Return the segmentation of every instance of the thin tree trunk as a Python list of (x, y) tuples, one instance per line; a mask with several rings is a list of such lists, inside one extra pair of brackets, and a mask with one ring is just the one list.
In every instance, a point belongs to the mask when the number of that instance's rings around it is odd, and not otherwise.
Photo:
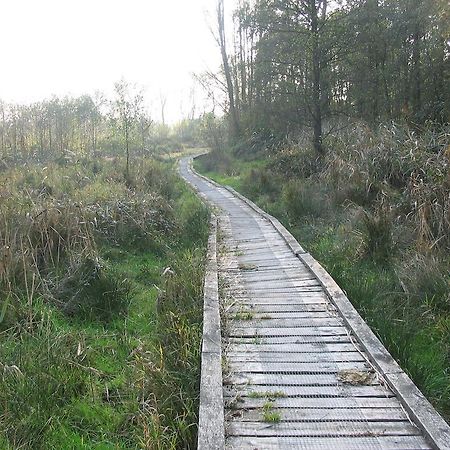
[(412, 62), (413, 66), (412, 81), (412, 102), (413, 112), (416, 117), (420, 112), (422, 107), (421, 96), (421, 82), (420, 59), (420, 35), (419, 28), (417, 25), (415, 31), (413, 35), (413, 43)]
[(314, 132), (313, 143), (314, 148), (321, 156), (324, 152), (323, 144), (322, 117), (321, 92), (321, 66), (320, 59), (319, 38), (318, 15), (316, 4), (316, 0), (310, 0), (310, 4), (312, 41), (313, 79), (313, 130)]
[(226, 48), (225, 26), (224, 19), (224, 0), (218, 0), (217, 12), (219, 37), (219, 42), (226, 81), (229, 101), (229, 108), (232, 130), (233, 135), (236, 139), (240, 134), (240, 129), (234, 94), (234, 90), (231, 71), (228, 59)]
[(126, 123), (125, 126), (125, 131), (126, 149), (126, 174), (127, 182), (129, 179), (129, 136), (129, 130), (128, 123)]

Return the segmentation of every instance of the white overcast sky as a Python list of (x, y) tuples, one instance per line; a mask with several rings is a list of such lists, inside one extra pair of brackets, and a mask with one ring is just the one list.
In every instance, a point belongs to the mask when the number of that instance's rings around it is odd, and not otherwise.
[[(153, 105), (152, 110), (159, 111), (156, 105), (160, 92), (167, 96), (166, 118), (172, 122), (180, 118), (190, 110), (188, 98), (193, 83), (191, 74), (201, 72), (207, 68), (216, 69), (220, 63), (219, 53), (209, 28), (214, 18), (215, 0), (0, 0), (1, 65), (0, 70), (0, 98), (8, 102), (28, 103), (53, 96), (91, 94), (98, 90), (110, 94), (114, 82), (122, 78), (145, 87), (147, 102)], [(235, 0), (225, 0), (227, 16), (231, 14)], [(198, 110), (202, 107), (199, 99)]]

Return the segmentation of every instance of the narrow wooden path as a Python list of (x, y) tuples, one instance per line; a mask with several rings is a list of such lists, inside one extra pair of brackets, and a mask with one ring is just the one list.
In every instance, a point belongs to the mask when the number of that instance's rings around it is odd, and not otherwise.
[(206, 200), (218, 208), (218, 230), (210, 240), (208, 273), (205, 285), (205, 311), (199, 437), (199, 449), (403, 449), (450, 448), (450, 429), (395, 362), (356, 312), (344, 294), (326, 272), (294, 239), (277, 220), (262, 211), (242, 196), (193, 173), (190, 167), (190, 158), (185, 158), (180, 163), (181, 174)]

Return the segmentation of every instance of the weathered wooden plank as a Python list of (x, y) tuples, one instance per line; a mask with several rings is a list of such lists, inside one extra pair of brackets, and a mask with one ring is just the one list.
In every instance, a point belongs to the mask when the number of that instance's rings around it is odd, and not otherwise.
[[(310, 421), (321, 422), (342, 421), (340, 422), (355, 421), (403, 421), (408, 420), (407, 416), (402, 408), (376, 408), (372, 409), (368, 408), (350, 409), (335, 408), (325, 409), (304, 409), (294, 406), (287, 408), (281, 408), (274, 406), (272, 411), (280, 413), (280, 421), (299, 422)], [(261, 411), (264, 405), (262, 404), (257, 408), (248, 409), (248, 405), (240, 410), (229, 410), (226, 415), (226, 419), (230, 421), (245, 421), (249, 422), (261, 420)], [(301, 406), (301, 398), (299, 399), (293, 399)]]
[(370, 367), (367, 363), (361, 362), (318, 362), (296, 363), (290, 363), (286, 364), (278, 363), (278, 370), (273, 369), (276, 366), (270, 363), (261, 362), (259, 366), (253, 363), (242, 362), (238, 363), (231, 361), (229, 365), (230, 369), (239, 372), (259, 372), (264, 371), (269, 374), (276, 373), (288, 373), (292, 372), (301, 373), (336, 373), (343, 370), (367, 371)]
[[(300, 411), (303, 409), (313, 409), (325, 412), (331, 409), (339, 409), (347, 411), (355, 409), (359, 410), (367, 408), (371, 409), (382, 408), (401, 408), (401, 404), (396, 397), (335, 397), (329, 396), (307, 397), (302, 395), (304, 387), (298, 386), (284, 386), (272, 386), (265, 388), (260, 388), (252, 386), (224, 386), (224, 392), (225, 404), (228, 409), (239, 409), (262, 408), (267, 402), (268, 398), (257, 398), (247, 397), (256, 390), (274, 393), (276, 398), (270, 398), (269, 401), (277, 408), (296, 408)], [(276, 396), (282, 394), (288, 397), (282, 398)]]
[(290, 422), (268, 423), (261, 420), (253, 422), (235, 421), (226, 423), (226, 432), (228, 436), (294, 436), (301, 437), (340, 436), (344, 437), (387, 436), (418, 436), (421, 434), (420, 430), (408, 421), (398, 422), (400, 421), (366, 422), (327, 422), (323, 423), (307, 422)]
[[(306, 397), (374, 397), (387, 398), (394, 397), (393, 393), (385, 387), (380, 385), (362, 386), (341, 385), (339, 386), (296, 386), (295, 391), (297, 398)], [(279, 399), (279, 395), (287, 395), (285, 387), (278, 393), (271, 388), (267, 389), (262, 389), (259, 387), (249, 386), (244, 395), (249, 398), (257, 398), (258, 396), (272, 402)], [(244, 396), (242, 390), (224, 392), (225, 400), (232, 398), (237, 394)], [(297, 407), (301, 407), (301, 402), (297, 402)], [(244, 407), (249, 408), (248, 403)], [(278, 406), (278, 402), (273, 404)], [(260, 406), (264, 406), (262, 403)]]
[(272, 437), (251, 437), (231, 436), (227, 438), (227, 449), (232, 450), (293, 450), (329, 450), (334, 449), (357, 450), (407, 450), (430, 449), (430, 445), (426, 443), (424, 439), (419, 436), (380, 436), (374, 437), (370, 436), (356, 437), (322, 437), (295, 439)]
[[(297, 353), (312, 353), (320, 351), (329, 352), (354, 352), (356, 347), (353, 343), (331, 343), (325, 344), (320, 342), (318, 343), (307, 343), (309, 344), (299, 343), (263, 344), (257, 344), (239, 343), (239, 341), (232, 341), (226, 347), (226, 351), (227, 357), (234, 357), (238, 358), (244, 354), (250, 361), (253, 358), (270, 358), (272, 355), (265, 355), (265, 353), (273, 353), (274, 355), (282, 360), (288, 358), (284, 360), (296, 359), (298, 357)], [(252, 355), (255, 351), (257, 355)]]
[(234, 352), (226, 351), (226, 357), (228, 362), (242, 365), (243, 362), (251, 364), (254, 363), (260, 363), (269, 364), (277, 365), (282, 370), (284, 370), (284, 366), (289, 366), (293, 363), (306, 363), (329, 362), (365, 362), (366, 360), (358, 351), (334, 352), (327, 352), (324, 348), (324, 351), (292, 353), (269, 352), (263, 353)]
[(327, 336), (342, 335), (346, 336), (348, 332), (345, 327), (339, 326), (327, 326), (319, 327), (321, 326), (312, 327), (305, 326), (303, 327), (293, 327), (289, 328), (285, 327), (274, 328), (236, 327), (230, 327), (228, 330), (229, 336)]
[(317, 317), (301, 318), (289, 319), (291, 318), (275, 319), (266, 317), (262, 319), (250, 318), (247, 320), (240, 319), (240, 315), (235, 315), (227, 318), (230, 331), (241, 328), (259, 328), (257, 329), (282, 328), (317, 327), (338, 327), (342, 326), (342, 322), (339, 318), (333, 317)]
[[(336, 373), (316, 373), (313, 371), (307, 371), (291, 374), (285, 374), (279, 373), (275, 374), (269, 373), (242, 373), (234, 372), (224, 376), (224, 385), (259, 385), (263, 386), (276, 385), (287, 385), (291, 386), (302, 385), (339, 385), (339, 380)], [(371, 384), (377, 384), (374, 380)]]
[(275, 303), (287, 303), (285, 304), (293, 303), (304, 304), (317, 302), (318, 303), (325, 303), (329, 304), (329, 299), (323, 292), (317, 291), (295, 292), (280, 293), (276, 292), (264, 291), (254, 294), (250, 297), (248, 291), (240, 291), (236, 289), (234, 292), (227, 292), (227, 295), (238, 299), (242, 298), (252, 302), (257, 305), (267, 303), (271, 304)]
[(210, 449), (221, 450), (225, 447), (224, 428), (224, 409), (222, 383), (222, 372), (221, 339), (219, 305), (216, 246), (217, 222), (213, 215), (211, 230), (208, 244), (207, 265), (204, 287), (204, 301), (203, 336), (201, 362), (200, 397), (198, 440), (198, 450), (204, 450)]
[(274, 290), (272, 289), (296, 288), (308, 286), (320, 286), (316, 279), (312, 278), (306, 278), (296, 280), (287, 278), (278, 280), (249, 280), (242, 276), (243, 285), (246, 290), (269, 289)]
[(299, 314), (320, 313), (318, 314), (327, 313), (334, 313), (333, 309), (328, 307), (325, 303), (305, 303), (299, 304), (295, 303), (289, 304), (281, 304), (277, 303), (267, 304), (259, 304), (249, 303), (245, 304), (237, 302), (232, 306), (227, 308), (226, 311), (229, 314), (235, 314), (241, 312), (242, 310), (247, 311), (252, 311), (255, 315), (275, 314), (279, 315), (288, 314)]
[(283, 321), (287, 320), (296, 321), (302, 319), (327, 319), (332, 317), (335, 318), (336, 316), (328, 310), (320, 311), (281, 312), (277, 311), (272, 311), (271, 313), (265, 312), (260, 312), (255, 308), (241, 308), (234, 311), (227, 311), (228, 315), (227, 319), (235, 321), (238, 320), (243, 320), (242, 317), (246, 317), (245, 321), (251, 320), (254, 322), (261, 321), (274, 320)]
[(230, 304), (230, 307), (235, 307), (239, 308), (244, 307), (253, 307), (254, 309), (273, 308), (275, 307), (281, 311), (284, 308), (299, 308), (312, 306), (315, 307), (327, 307), (327, 298), (320, 296), (310, 296), (282, 297), (277, 295), (273, 296), (258, 296), (252, 300), (246, 295), (233, 294), (233, 296), (229, 295), (224, 300)]
[[(297, 335), (293, 336), (262, 336), (254, 337), (256, 336), (227, 337), (227, 342), (239, 344), (264, 345), (272, 345), (295, 344), (303, 345), (304, 344), (317, 344), (340, 343), (351, 343), (351, 339), (348, 335), (344, 335), (334, 336), (335, 335), (325, 336), (320, 335), (314, 336), (300, 336)], [(280, 351), (282, 350), (281, 346), (279, 350)], [(282, 351), (289, 351), (285, 349)]]

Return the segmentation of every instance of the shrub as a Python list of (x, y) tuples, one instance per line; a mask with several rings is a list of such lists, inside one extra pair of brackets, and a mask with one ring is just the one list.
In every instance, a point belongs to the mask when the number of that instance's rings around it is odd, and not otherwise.
[(193, 196), (191, 192), (187, 192), (177, 200), (176, 214), (181, 234), (181, 237), (191, 245), (196, 244), (202, 241), (208, 233), (209, 227), (209, 212), (206, 206), (197, 198)]
[(362, 232), (365, 250), (366, 255), (379, 262), (387, 261), (392, 256), (393, 250), (392, 228), (393, 226), (391, 215), (386, 209), (385, 207), (380, 207), (373, 212), (363, 211), (363, 217), (362, 221), (363, 227)]
[(280, 192), (281, 188), (281, 184), (275, 174), (265, 168), (253, 168), (245, 174), (242, 180), (242, 189), (244, 194), (254, 198), (260, 195), (266, 194), (272, 196)]
[(167, 200), (160, 196), (140, 193), (134, 193), (123, 199), (97, 205), (94, 207), (96, 229), (104, 237), (111, 242), (129, 248), (135, 248), (151, 250), (161, 254), (167, 249), (163, 238), (164, 234), (173, 232), (175, 228), (175, 221), (173, 208)]
[(450, 313), (450, 271), (446, 264), (435, 256), (431, 254), (408, 254), (401, 267), (398, 274), (403, 287), (414, 303), (420, 306), (426, 311), (434, 315), (436, 313)]
[(299, 178), (304, 179), (316, 174), (319, 173), (323, 165), (323, 161), (318, 157), (316, 152), (305, 142), (295, 144), (291, 144), (286, 147), (279, 150), (271, 157), (268, 167), (270, 169), (277, 173), (289, 178)]
[(224, 151), (212, 151), (207, 154), (200, 156), (195, 160), (201, 165), (202, 171), (208, 172), (215, 171), (229, 175), (234, 175), (236, 171), (234, 167), (233, 161), (230, 155)]
[(282, 197), (282, 201), (287, 215), (294, 219), (298, 219), (307, 216), (321, 217), (327, 214), (329, 206), (327, 198), (324, 193), (319, 190), (317, 185), (303, 181), (295, 180), (290, 180), (283, 186)]
[(65, 314), (75, 317), (81, 320), (92, 320), (106, 323), (125, 314), (127, 312), (130, 300), (131, 287), (129, 281), (118, 279), (106, 270), (97, 259), (85, 258), (80, 261), (77, 265), (70, 268), (68, 274), (59, 285), (55, 294), (57, 300), (61, 303), (61, 307)]

